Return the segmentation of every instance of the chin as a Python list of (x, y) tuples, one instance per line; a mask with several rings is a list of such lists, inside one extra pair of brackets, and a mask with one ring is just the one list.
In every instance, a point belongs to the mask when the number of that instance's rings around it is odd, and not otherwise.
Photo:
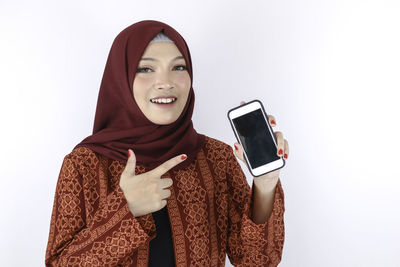
[(162, 125), (166, 125), (170, 124), (174, 122), (179, 118), (177, 117), (175, 118), (158, 118), (148, 119), (155, 124)]

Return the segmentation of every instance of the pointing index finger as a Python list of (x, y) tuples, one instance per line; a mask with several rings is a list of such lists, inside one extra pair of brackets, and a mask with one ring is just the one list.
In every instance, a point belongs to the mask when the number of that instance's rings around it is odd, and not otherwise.
[(188, 157), (184, 154), (177, 156), (168, 160), (151, 171), (149, 171), (158, 177), (160, 177), (174, 167), (184, 161), (184, 160)]

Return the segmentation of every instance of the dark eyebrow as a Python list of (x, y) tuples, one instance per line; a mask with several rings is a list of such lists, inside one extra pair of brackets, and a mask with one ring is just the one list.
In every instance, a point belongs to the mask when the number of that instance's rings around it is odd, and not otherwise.
[(183, 56), (178, 56), (174, 58), (173, 61), (181, 59), (185, 59), (184, 58)]
[(153, 61), (157, 61), (153, 58), (141, 58), (141, 62), (143, 60)]
[[(146, 58), (141, 58), (141, 62), (143, 60), (153, 61), (157, 61), (157, 59), (149, 57), (144, 57)], [(182, 56), (178, 56), (176, 57), (171, 61), (175, 61), (180, 59), (184, 59), (184, 57)]]

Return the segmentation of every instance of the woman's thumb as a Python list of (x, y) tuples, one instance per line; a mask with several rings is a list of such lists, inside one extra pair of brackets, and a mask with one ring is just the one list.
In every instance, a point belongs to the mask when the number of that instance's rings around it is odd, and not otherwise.
[(127, 165), (126, 163), (125, 172), (126, 170), (128, 174), (132, 174), (135, 175), (136, 159), (136, 157), (134, 153), (131, 149), (128, 149), (128, 156)]

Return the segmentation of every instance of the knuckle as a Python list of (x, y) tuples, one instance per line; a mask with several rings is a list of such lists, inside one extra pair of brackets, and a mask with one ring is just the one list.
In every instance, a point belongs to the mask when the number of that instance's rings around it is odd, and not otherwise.
[(155, 176), (159, 177), (165, 173), (167, 170), (165, 162), (162, 166), (161, 164), (157, 169), (156, 174), (155, 172)]
[(156, 191), (153, 195), (153, 199), (156, 201), (162, 200), (161, 199), (161, 197), (159, 193), (157, 192)]
[(156, 191), (158, 187), (158, 183), (156, 182), (151, 182), (150, 187), (151, 191)]
[(162, 165), (161, 165), (159, 169), (160, 173), (164, 174), (166, 172), (167, 168), (167, 163), (166, 163)]

